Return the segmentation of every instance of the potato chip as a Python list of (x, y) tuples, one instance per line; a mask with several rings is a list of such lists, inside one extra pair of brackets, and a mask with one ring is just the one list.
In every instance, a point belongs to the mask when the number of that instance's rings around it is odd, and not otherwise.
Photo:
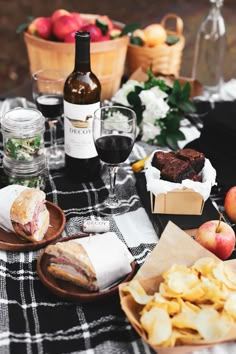
[(167, 312), (164, 310), (160, 308), (155, 307), (150, 310), (150, 311), (143, 314), (140, 319), (141, 324), (146, 332), (147, 332), (149, 342), (153, 345), (160, 345), (164, 342), (168, 340), (171, 335), (172, 331), (172, 327), (170, 318)]
[(205, 299), (205, 293), (204, 289), (203, 284), (199, 282), (195, 287), (191, 288), (187, 291), (182, 294), (181, 297), (185, 300), (195, 302), (196, 302), (200, 301), (198, 302), (205, 301), (201, 299)]
[(172, 326), (175, 327), (182, 329), (186, 329), (187, 328), (196, 330), (195, 319), (197, 315), (197, 314), (200, 310), (201, 309), (196, 307), (196, 305), (194, 309), (191, 305), (191, 304), (185, 302), (181, 300), (181, 310), (179, 314), (175, 315), (172, 319)]
[(166, 272), (163, 275), (164, 280), (168, 288), (172, 291), (177, 294), (182, 294), (198, 284), (199, 282), (198, 274), (193, 270), (183, 265), (175, 265), (172, 267)]
[(136, 302), (143, 305), (142, 309), (139, 314), (141, 325), (147, 333), (148, 340), (151, 345), (165, 347), (172, 347), (177, 345), (216, 342), (225, 339), (232, 329), (236, 329), (236, 272), (227, 267), (225, 263), (222, 261), (208, 257), (204, 257), (195, 262), (190, 268), (185, 265), (174, 265), (162, 274), (163, 279), (159, 285), (159, 291), (151, 296), (147, 294), (138, 281), (131, 281), (127, 289), (131, 294)]
[(161, 296), (161, 294), (157, 293), (156, 293), (154, 295), (154, 305), (158, 304), (161, 305), (165, 305), (168, 313), (169, 315), (173, 315), (178, 312), (179, 312), (180, 308), (180, 306), (179, 302), (174, 299), (171, 300), (171, 301)]
[(178, 301), (174, 299), (170, 300), (169, 300), (165, 298), (160, 294), (155, 292), (153, 300), (147, 303), (144, 307), (141, 313), (142, 315), (144, 312), (151, 311), (149, 310), (153, 307), (156, 307), (164, 309), (168, 314), (172, 316), (180, 311), (180, 305)]
[(228, 267), (222, 262), (221, 262), (216, 265), (217, 266), (213, 269), (213, 273), (214, 277), (222, 283), (228, 288), (232, 290), (236, 290), (236, 274)]
[(232, 322), (230, 318), (229, 317), (222, 314), (212, 308), (203, 308), (193, 319), (194, 325), (203, 338), (207, 341), (216, 341), (222, 339), (227, 335), (230, 330), (232, 326)]
[(176, 293), (175, 292), (170, 290), (168, 286), (164, 283), (162, 282), (159, 287), (159, 291), (161, 295), (167, 298), (177, 298), (181, 295), (180, 294)]
[(129, 292), (137, 303), (145, 305), (146, 304), (153, 299), (153, 294), (152, 296), (148, 295), (144, 289), (139, 282), (140, 281), (134, 280), (132, 280), (127, 286), (123, 288), (123, 291), (125, 291)]
[(224, 308), (226, 312), (229, 316), (233, 317), (234, 320), (236, 320), (236, 294), (232, 294), (232, 296), (231, 294), (225, 303)]
[(182, 299), (190, 301), (197, 303), (195, 304), (209, 303), (207, 302), (220, 304), (222, 303), (222, 299), (224, 299), (224, 294), (219, 287), (212, 280), (205, 277), (201, 277), (201, 281), (197, 284), (197, 286), (189, 290), (189, 291), (182, 295)]
[(199, 259), (193, 264), (192, 268), (196, 270), (197, 272), (201, 273), (202, 276), (208, 276), (213, 273), (212, 272), (213, 268), (215, 267), (217, 263), (215, 259), (208, 257), (203, 257)]
[(173, 328), (171, 336), (168, 342), (164, 343), (167, 344), (169, 344), (169, 347), (172, 347), (176, 345), (179, 345), (187, 343), (193, 343), (194, 341), (198, 341), (201, 339), (201, 335), (196, 331), (189, 329), (177, 329)]

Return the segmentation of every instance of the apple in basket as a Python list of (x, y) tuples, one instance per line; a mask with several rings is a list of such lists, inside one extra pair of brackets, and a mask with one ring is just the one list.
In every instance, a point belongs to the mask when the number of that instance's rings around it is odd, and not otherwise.
[(226, 259), (230, 256), (234, 249), (235, 245), (235, 235), (234, 231), (230, 225), (222, 221), (221, 220), (222, 214), (220, 214), (219, 220), (214, 220), (208, 221), (204, 223), (198, 228), (195, 236), (195, 240), (222, 260)]
[(37, 18), (36, 18), (29, 24), (28, 29), (28, 33), (33, 34), (31, 35), (36, 35), (42, 38), (47, 39), (51, 36), (52, 27), (52, 23), (51, 18), (45, 17), (39, 17)]
[(78, 12), (71, 12), (70, 14), (75, 20), (76, 18), (76, 20), (78, 24), (78, 28), (80, 28), (85, 25), (89, 23), (89, 20), (81, 16), (82, 15)]
[(53, 23), (60, 17), (64, 15), (70, 15), (70, 12), (65, 9), (58, 9), (54, 11), (51, 16), (52, 23)]
[(52, 30), (53, 34), (59, 39), (62, 40), (70, 33), (74, 31), (78, 30), (79, 26), (77, 18), (74, 17), (70, 15), (63, 15), (56, 19), (54, 23), (53, 22)]
[(91, 24), (86, 25), (81, 28), (81, 31), (86, 31), (90, 32), (90, 36), (91, 42), (97, 42), (101, 40), (102, 36), (103, 36), (102, 31), (99, 27), (94, 24), (91, 23)]
[(227, 192), (225, 196), (224, 203), (224, 205), (225, 211), (227, 215), (232, 222), (236, 223), (236, 186), (232, 186)]

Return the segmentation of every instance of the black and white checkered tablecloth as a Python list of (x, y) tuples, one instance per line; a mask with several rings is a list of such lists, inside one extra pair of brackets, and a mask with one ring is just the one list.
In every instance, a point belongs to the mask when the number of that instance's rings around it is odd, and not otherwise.
[[(50, 354), (71, 353), (102, 354), (145, 353), (149, 354), (153, 352), (140, 338), (132, 328), (121, 309), (118, 294), (100, 301), (84, 304), (68, 302), (54, 295), (41, 283), (36, 270), (36, 262), (41, 250), (30, 252), (7, 252), (0, 249), (0, 354)], [(128, 162), (144, 157), (149, 150), (155, 149), (137, 142), (128, 161), (119, 169), (117, 183), (121, 192), (119, 197), (130, 206), (129, 212), (119, 216), (109, 217), (111, 228), (126, 245), (134, 256), (137, 266), (141, 265), (158, 241), (158, 235), (155, 231), (142, 205), (135, 186), (135, 177)], [(66, 225), (62, 237), (80, 233), (83, 220), (93, 215), (93, 210), (99, 210), (102, 206), (102, 202), (107, 194), (107, 187), (102, 180), (98, 180), (93, 183), (72, 183), (65, 178), (63, 170), (58, 171), (50, 171), (45, 190), (48, 200), (60, 206), (64, 211), (66, 218)], [(206, 350), (201, 353), (215, 354), (232, 353), (236, 351), (236, 345), (232, 343), (215, 347), (211, 350)], [(0, 168), (1, 175), (4, 173)]]

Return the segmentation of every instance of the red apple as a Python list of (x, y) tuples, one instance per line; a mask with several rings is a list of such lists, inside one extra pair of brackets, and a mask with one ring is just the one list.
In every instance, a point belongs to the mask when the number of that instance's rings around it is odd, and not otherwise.
[(230, 225), (220, 220), (211, 220), (213, 221), (208, 221), (204, 223), (198, 228), (196, 233), (195, 240), (199, 243), (204, 247), (213, 253), (219, 258), (223, 260), (227, 259), (231, 254), (235, 246), (235, 235), (234, 231)]
[(75, 43), (75, 35), (76, 31), (73, 31), (71, 32), (65, 36), (64, 41), (64, 42), (69, 43)]
[(67, 35), (73, 31), (79, 30), (77, 20), (73, 17), (70, 15), (62, 15), (64, 16), (60, 16), (53, 24), (52, 29), (53, 34), (59, 39), (63, 41), (66, 36)]
[(227, 215), (232, 222), (236, 223), (236, 186), (232, 186), (227, 192), (225, 196), (224, 203), (224, 205), (225, 211)]
[(70, 12), (64, 9), (58, 9), (54, 11), (51, 16), (52, 23), (53, 23), (60, 17), (64, 15), (70, 15)]
[(104, 35), (102, 35), (100, 39), (101, 42), (110, 40), (110, 35), (108, 34)]
[(96, 42), (100, 41), (103, 35), (102, 36), (102, 32), (100, 28), (99, 28), (94, 24), (89, 24), (84, 26), (79, 30), (84, 31), (90, 32), (90, 36), (91, 42)]
[(47, 17), (40, 17), (36, 18), (30, 23), (28, 27), (27, 32), (33, 35), (35, 35), (41, 38), (47, 39), (49, 38), (51, 34), (52, 26), (51, 19)]
[(89, 22), (88, 20), (82, 17), (80, 13), (76, 12), (71, 12), (71, 16), (75, 18), (77, 22), (79, 27), (77, 28), (79, 29), (83, 26), (88, 24)]

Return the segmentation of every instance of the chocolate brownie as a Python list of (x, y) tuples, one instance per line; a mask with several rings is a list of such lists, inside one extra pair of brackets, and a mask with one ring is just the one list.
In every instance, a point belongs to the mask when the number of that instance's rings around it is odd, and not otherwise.
[(189, 162), (193, 169), (198, 173), (201, 171), (204, 165), (205, 161), (205, 157), (203, 153), (197, 151), (192, 149), (187, 148), (185, 149), (179, 150), (176, 154), (177, 157), (185, 161)]
[(165, 166), (163, 165), (169, 164), (171, 160), (175, 158), (175, 152), (171, 152), (157, 151), (153, 156), (152, 162), (152, 166), (153, 166), (160, 170)]
[(202, 182), (202, 176), (197, 174), (196, 174), (194, 176), (190, 178), (192, 180), (198, 182)]
[(177, 158), (173, 158), (173, 159), (169, 161), (169, 163), (164, 165), (164, 166), (161, 170), (161, 178), (171, 182), (180, 183), (181, 183), (183, 179), (189, 179), (193, 178), (196, 174), (196, 173), (188, 162)]

